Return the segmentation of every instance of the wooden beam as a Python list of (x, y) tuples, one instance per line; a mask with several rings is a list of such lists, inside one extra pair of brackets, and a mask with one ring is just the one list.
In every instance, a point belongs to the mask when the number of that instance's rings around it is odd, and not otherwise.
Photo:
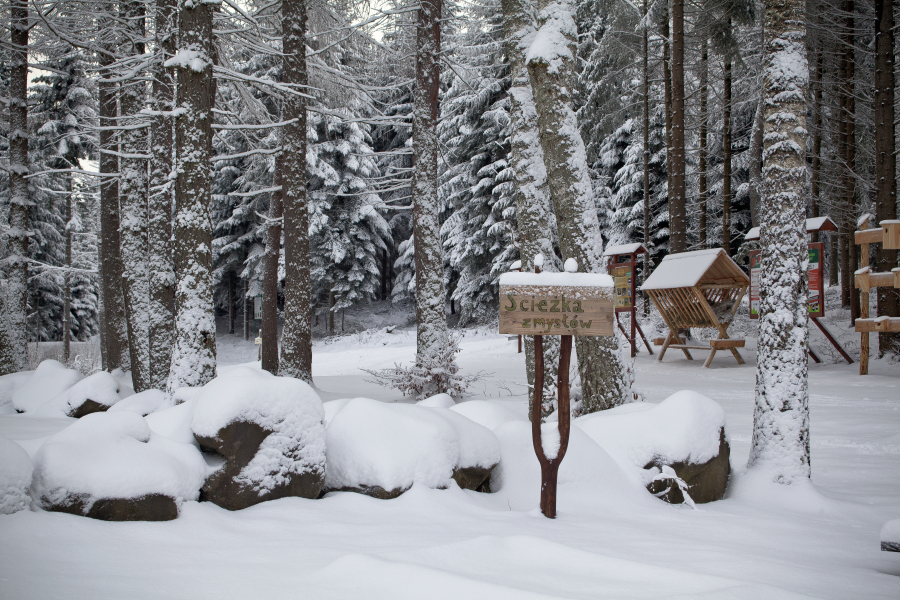
[(875, 332), (900, 332), (900, 317), (883, 317), (872, 318), (860, 318), (856, 320), (855, 325), (856, 332), (864, 333)]
[(745, 339), (714, 339), (709, 341), (709, 343), (712, 348), (721, 349), (736, 348), (741, 347), (745, 347)]
[(869, 230), (855, 231), (855, 244), (859, 245), (864, 244), (882, 243), (883, 233), (881, 229), (867, 229)]
[(892, 250), (900, 249), (900, 220), (887, 220), (880, 223), (883, 236), (883, 249)]
[(870, 292), (871, 288), (888, 287), (898, 287), (895, 282), (898, 278), (897, 274), (893, 273), (877, 273), (869, 271), (863, 273), (857, 273), (855, 277), (855, 286), (864, 292)]

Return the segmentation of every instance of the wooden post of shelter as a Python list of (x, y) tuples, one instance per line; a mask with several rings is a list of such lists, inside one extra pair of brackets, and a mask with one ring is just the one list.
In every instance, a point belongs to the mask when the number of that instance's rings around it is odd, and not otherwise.
[[(670, 331), (663, 344), (658, 360), (662, 360), (668, 348), (681, 349), (688, 360), (693, 360), (689, 350), (709, 350), (710, 354), (703, 365), (708, 368), (718, 350), (729, 350), (740, 365), (745, 363), (737, 349), (745, 346), (745, 339), (730, 339), (726, 330), (733, 320), (741, 301), (749, 286), (750, 280), (744, 272), (721, 248), (673, 254), (666, 256), (657, 268), (644, 283), (640, 290), (648, 293)], [(678, 336), (678, 330), (691, 328), (713, 328), (718, 330), (718, 338), (709, 341), (709, 345), (689, 344)]]
[[(607, 269), (608, 273), (613, 276), (615, 288), (615, 314), (616, 324), (630, 342), (632, 358), (637, 355), (636, 332), (640, 334), (642, 340), (650, 355), (654, 354), (636, 318), (636, 301), (637, 279), (636, 275), (637, 257), (642, 254), (647, 254), (647, 249), (641, 243), (632, 243), (608, 247), (604, 252), (604, 256), (608, 258)], [(630, 335), (624, 329), (619, 321), (618, 316), (619, 312), (626, 312), (630, 314)]]
[(887, 249), (900, 249), (900, 220), (886, 220), (879, 223), (880, 227), (869, 229), (869, 222), (873, 216), (866, 214), (857, 221), (861, 230), (856, 231), (854, 237), (855, 244), (860, 245), (861, 268), (855, 272), (855, 287), (860, 290), (860, 317), (855, 320), (855, 330), (861, 334), (860, 364), (859, 371), (860, 375), (868, 375), (869, 345), (869, 332), (900, 332), (900, 317), (884, 317), (869, 318), (869, 294), (872, 288), (883, 287), (891, 287), (900, 288), (900, 268), (895, 268), (889, 273), (873, 273), (869, 264), (869, 244), (882, 244)]
[[(501, 334), (517, 334), (534, 335), (535, 378), (531, 420), (534, 450), (541, 467), (542, 479), (540, 506), (542, 513), (549, 518), (555, 518), (558, 470), (567, 450), (570, 430), (569, 365), (573, 336), (614, 336), (614, 301), (612, 280), (608, 275), (570, 272), (558, 273), (533, 273), (509, 272), (500, 276), (500, 312), (499, 329)], [(560, 356), (557, 385), (558, 395), (558, 421), (559, 445), (555, 453), (545, 451), (543, 446), (541, 416), (544, 370), (543, 335), (561, 335)]]

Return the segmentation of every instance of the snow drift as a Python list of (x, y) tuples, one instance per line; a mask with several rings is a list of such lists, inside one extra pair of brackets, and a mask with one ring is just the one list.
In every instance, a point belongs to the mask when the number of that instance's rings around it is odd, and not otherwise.
[(18, 413), (35, 411), (44, 404), (65, 391), (82, 379), (82, 374), (78, 371), (67, 368), (59, 362), (54, 360), (44, 360), (26, 381), (13, 392), (12, 399), (13, 406)]
[(14, 442), (0, 435), (0, 514), (10, 514), (26, 509), (30, 503), (29, 491), (32, 481), (33, 464), (26, 451)]

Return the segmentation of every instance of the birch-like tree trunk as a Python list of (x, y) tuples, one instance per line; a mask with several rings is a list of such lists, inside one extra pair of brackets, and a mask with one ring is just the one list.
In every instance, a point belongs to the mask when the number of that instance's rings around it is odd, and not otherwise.
[[(265, 250), (263, 261), (264, 268), (263, 285), (261, 368), (274, 374), (278, 373), (279, 365), (277, 325), (278, 270), (282, 231), (283, 204), (281, 191), (275, 191), (271, 195), (268, 218), (271, 219), (267, 227)], [(275, 167), (275, 186), (283, 185), (282, 171), (283, 153), (276, 158)]]
[(177, 93), (176, 150), (177, 177), (174, 227), (175, 305), (175, 344), (172, 354), (167, 390), (170, 395), (184, 386), (202, 386), (216, 376), (216, 332), (211, 279), (212, 231), (210, 211), (210, 154), (212, 130), (213, 50), (213, 4), (184, 1), (180, 14), (180, 37), (177, 54), (166, 63), (177, 68), (178, 80)]
[[(575, 258), (581, 272), (606, 273), (605, 264), (602, 257), (603, 243), (600, 233), (588, 170), (584, 144), (580, 136), (572, 103), (572, 92), (574, 88), (575, 44), (576, 28), (573, 17), (574, 12), (571, 0), (540, 0), (538, 16), (539, 28), (526, 56), (526, 60), (534, 95), (538, 128), (548, 180), (550, 195), (556, 217), (560, 249), (565, 259)], [(576, 337), (576, 348), (582, 387), (582, 412), (589, 413), (619, 405), (632, 400), (633, 371), (620, 351), (617, 336), (603, 337)]]
[[(516, 211), (518, 247), (523, 271), (534, 271), (535, 257), (540, 254), (544, 257), (542, 270), (556, 272), (562, 269), (554, 250), (554, 233), (556, 225), (550, 201), (543, 155), (539, 140), (533, 95), (525, 60), (528, 45), (535, 32), (533, 8), (526, 0), (503, 0), (502, 5), (506, 38), (506, 49), (510, 64), (512, 83), (509, 93), (510, 100), (511, 140), (510, 163), (514, 172), (516, 187)], [(542, 418), (555, 411), (557, 370), (559, 361), (559, 337), (547, 336), (543, 340), (544, 362), (544, 376)], [(524, 336), (526, 360), (526, 372), (529, 389), (529, 415), (531, 415), (532, 390), (534, 383), (534, 336)]]
[[(285, 288), (284, 324), (280, 354), (279, 375), (297, 378), (312, 384), (311, 299), (311, 286), (309, 244), (309, 222), (306, 189), (307, 119), (307, 99), (303, 96), (286, 94), (283, 105), (284, 120), (294, 120), (283, 129), (283, 147), (282, 192), (284, 219)], [(285, 0), (282, 4), (283, 30), (283, 82), (298, 92), (306, 92), (308, 77), (306, 58), (307, 0)]]
[(156, 28), (156, 57), (153, 67), (153, 114), (151, 122), (151, 150), (148, 236), (149, 240), (148, 266), (149, 278), (149, 388), (164, 389), (169, 374), (174, 333), (174, 292), (175, 278), (172, 251), (172, 214), (175, 184), (171, 177), (174, 164), (172, 112), (174, 108), (175, 83), (172, 69), (165, 67), (165, 62), (176, 53), (176, 0), (157, 0), (155, 18)]
[[(147, 235), (148, 218), (147, 185), (148, 152), (146, 118), (141, 113), (146, 104), (146, 86), (139, 76), (121, 83), (119, 93), (120, 125), (124, 129), (120, 132), (119, 189), (119, 201), (121, 220), (121, 252), (123, 268), (123, 286), (133, 385), (137, 393), (149, 388), (149, 288), (148, 265), (149, 241)], [(125, 28), (120, 51), (121, 55), (134, 57), (143, 55), (145, 50), (145, 10), (142, 2), (133, 1), (123, 4), (121, 14)]]
[(806, 267), (808, 256), (805, 229), (807, 167), (805, 161), (807, 142), (806, 120), (808, 75), (803, 7), (799, 0), (768, 0), (765, 13), (766, 27), (764, 93), (765, 116), (761, 254), (760, 310), (754, 424), (749, 466), (764, 469), (775, 482), (789, 484), (810, 475), (808, 393), (808, 289)]
[(16, 370), (27, 369), (26, 321), (27, 301), (27, 259), (29, 228), (28, 207), (31, 203), (28, 196), (28, 183), (25, 177), (28, 173), (28, 124), (27, 91), (29, 30), (28, 25), (29, 12), (27, 3), (22, 0), (12, 0), (10, 7), (11, 44), (9, 82), (9, 183), (10, 187), (9, 222), (6, 263), (7, 277), (6, 320), (7, 334)]
[(438, 190), (438, 143), (437, 126), (439, 111), (439, 77), (440, 69), (442, 0), (422, 0), (419, 4), (416, 43), (416, 84), (414, 94), (413, 129), (414, 174), (412, 187), (413, 201), (413, 229), (415, 249), (416, 307), (417, 315), (417, 365), (432, 364), (445, 352), (449, 342), (445, 311), (445, 297), (439, 217), (441, 206)]

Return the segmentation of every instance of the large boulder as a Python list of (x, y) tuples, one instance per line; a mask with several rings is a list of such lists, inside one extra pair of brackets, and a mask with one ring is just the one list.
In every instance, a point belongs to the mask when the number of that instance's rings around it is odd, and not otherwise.
[(54, 360), (45, 360), (32, 372), (30, 377), (15, 390), (12, 395), (12, 404), (17, 412), (22, 413), (34, 411), (74, 385), (84, 377), (79, 371), (67, 368), (59, 362)]
[(0, 376), (0, 414), (12, 414), (16, 413), (12, 400), (14, 392), (31, 378), (32, 371), (22, 371)]
[(108, 408), (110, 412), (128, 411), (138, 413), (144, 416), (171, 407), (172, 405), (163, 391), (154, 389), (149, 389), (142, 392), (135, 394), (123, 399)]
[(0, 514), (11, 514), (28, 508), (30, 502), (29, 491), (32, 481), (33, 466), (30, 457), (24, 449), (14, 442), (0, 435)]
[(101, 413), (87, 415), (47, 440), (35, 455), (32, 494), (45, 510), (81, 515), (103, 520), (118, 521), (142, 520), (147, 521), (162, 521), (177, 518), (179, 505), (184, 501), (196, 500), (207, 473), (207, 464), (196, 447), (153, 433), (140, 415), (132, 412)]
[(58, 416), (62, 414), (70, 417), (79, 418), (97, 412), (104, 412), (121, 400), (119, 381), (108, 372), (100, 371), (82, 379), (69, 388), (48, 401), (34, 411), (33, 414), (39, 416)]
[(249, 368), (238, 368), (208, 383), (191, 402), (193, 406), (191, 425), (194, 437), (204, 451), (218, 455), (220, 466), (207, 478), (200, 498), (230, 510), (239, 510), (261, 502), (289, 496), (317, 498), (321, 492), (325, 477), (325, 437), (324, 412), (321, 400), (309, 385), (294, 378), (273, 376), (267, 372)]
[(730, 449), (726, 427), (724, 410), (712, 400), (695, 392), (685, 390), (677, 392), (659, 404), (645, 403), (629, 404), (577, 418), (573, 422), (620, 463), (625, 470), (641, 480), (651, 493), (670, 503), (686, 502), (685, 491), (694, 503), (703, 503), (721, 499), (725, 493), (730, 474)]
[(438, 489), (448, 488), (454, 480), (461, 488), (486, 491), (492, 471), (500, 461), (500, 445), (491, 431), (448, 409), (416, 405), (383, 403), (363, 397), (343, 402), (329, 421), (326, 441), (328, 465), (325, 486), (327, 491), (351, 491), (383, 499), (395, 498), (416, 484)]

